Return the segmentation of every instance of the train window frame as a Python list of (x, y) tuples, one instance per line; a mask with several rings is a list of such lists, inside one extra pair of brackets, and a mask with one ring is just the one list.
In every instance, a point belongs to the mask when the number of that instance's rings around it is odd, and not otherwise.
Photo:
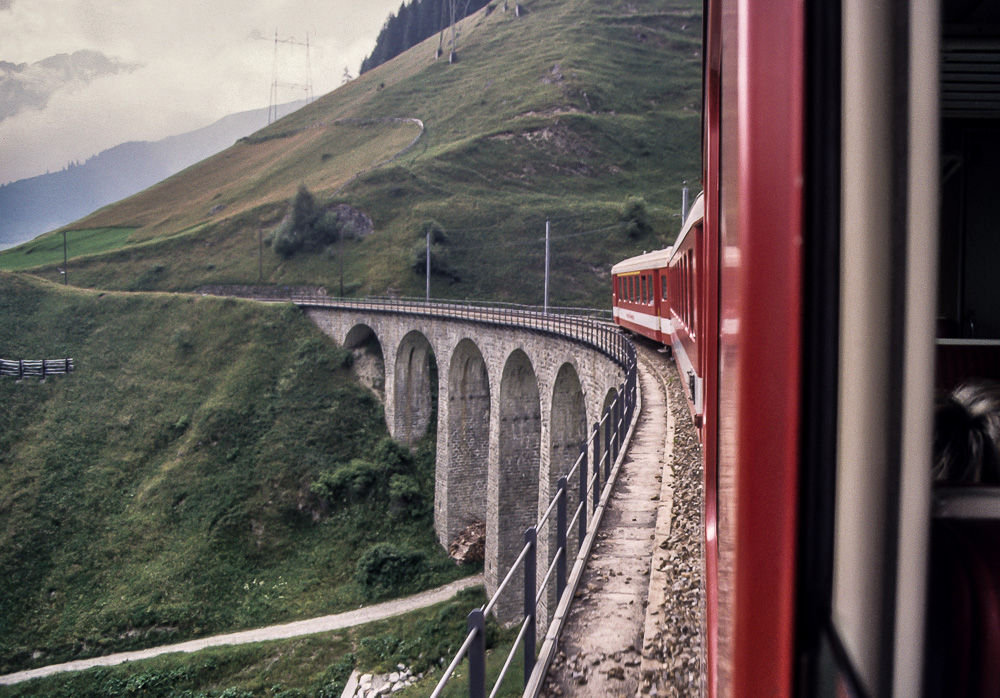
[(902, 6), (845, 0), (843, 16), (841, 135), (841, 249), (835, 506), (830, 625), (865, 693), (872, 695), (921, 695), (926, 573), (930, 514), (930, 460), (933, 425), (933, 349), (936, 286), (925, 281), (936, 277), (939, 182), (939, 17), (936, 3), (912, 4), (905, 18), (894, 15)]

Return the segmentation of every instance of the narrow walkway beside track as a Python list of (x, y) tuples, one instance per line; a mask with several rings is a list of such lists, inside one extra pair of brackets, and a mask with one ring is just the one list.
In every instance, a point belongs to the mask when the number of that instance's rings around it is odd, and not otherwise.
[(78, 671), (98, 666), (111, 666), (170, 653), (182, 652), (189, 653), (216, 646), (245, 644), (296, 637), (341, 629), (391, 617), (449, 600), (463, 589), (483, 584), (483, 575), (477, 575), (407, 597), (342, 613), (251, 630), (203, 638), (175, 644), (57, 664), (0, 676), (0, 685), (18, 683), (32, 679), (68, 671)]
[(667, 460), (673, 442), (667, 430), (668, 419), (666, 377), (672, 369), (667, 358), (648, 347), (637, 343), (640, 382), (643, 398), (635, 433), (599, 531), (596, 544), (584, 572), (542, 694), (548, 696), (614, 697), (636, 695), (642, 689), (643, 648), (646, 631), (651, 562), (654, 550), (668, 539), (672, 506), (671, 471)]

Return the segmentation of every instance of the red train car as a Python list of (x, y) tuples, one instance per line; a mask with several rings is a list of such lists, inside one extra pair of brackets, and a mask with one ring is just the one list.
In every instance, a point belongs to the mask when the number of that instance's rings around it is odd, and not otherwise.
[[(649, 274), (661, 297), (651, 305), (626, 308), (616, 285), (617, 322), (641, 333), (656, 311), (658, 340), (670, 343), (696, 377), (692, 400), (701, 419), (705, 474), (707, 685), (710, 696), (980, 696), (1000, 694), (1000, 490), (977, 482), (955, 490), (936, 485), (931, 472), (935, 382), (944, 387), (969, 379), (1000, 378), (1000, 296), (995, 283), (1000, 260), (1000, 188), (1000, 6), (994, 2), (910, 0), (875, 3), (864, 0), (707, 0), (704, 13), (703, 202), (700, 236), (687, 231), (669, 251), (668, 267), (619, 268), (622, 274)], [(667, 312), (663, 311), (662, 278), (667, 277)]]
[(612, 267), (613, 296), (612, 301), (614, 321), (622, 327), (671, 347), (686, 385), (690, 408), (698, 427), (702, 426), (704, 397), (704, 355), (698, 351), (699, 325), (705, 314), (706, 295), (697, 293), (700, 278), (705, 274), (703, 215), (704, 198), (701, 194), (696, 199), (673, 246), (654, 252), (623, 260)]
[(624, 260), (612, 266), (612, 307), (615, 324), (662, 343), (669, 343), (671, 332), (669, 309), (667, 304), (666, 267), (672, 250), (668, 248)]

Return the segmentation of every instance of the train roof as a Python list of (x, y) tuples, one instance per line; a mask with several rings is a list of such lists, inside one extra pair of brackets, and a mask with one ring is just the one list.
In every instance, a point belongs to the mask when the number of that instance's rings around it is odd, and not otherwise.
[(700, 192), (696, 199), (689, 212), (681, 230), (671, 249), (679, 249), (682, 242), (692, 227), (701, 221), (704, 217), (704, 192)]
[(621, 261), (614, 265), (611, 270), (612, 274), (619, 274), (666, 267), (669, 258), (672, 252), (672, 246), (668, 248), (647, 253)]

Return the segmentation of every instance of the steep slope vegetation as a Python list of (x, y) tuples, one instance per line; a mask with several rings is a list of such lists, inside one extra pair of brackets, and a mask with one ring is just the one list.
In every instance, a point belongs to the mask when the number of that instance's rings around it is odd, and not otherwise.
[[(336, 347), (293, 307), (177, 295), (101, 293), (57, 286), (30, 277), (0, 272), (0, 354), (5, 358), (74, 357), (77, 371), (48, 381), (0, 379), (0, 592), (0, 673), (39, 664), (354, 608), (374, 595), (353, 577), (357, 562), (373, 545), (390, 542), (424, 562), (412, 582), (424, 587), (471, 572), (455, 567), (438, 545), (432, 528), (433, 454), (430, 442), (412, 457), (386, 440), (381, 404), (350, 374), (350, 353)], [(356, 458), (394, 465), (409, 478), (407, 500), (393, 505), (386, 493), (353, 492), (353, 502), (327, 504), (310, 490), (324, 473), (348, 463), (365, 478)]]
[[(291, 190), (303, 181), (321, 198), (362, 209), (374, 222), (374, 233), (345, 245), (345, 275), (351, 292), (420, 294), (424, 283), (418, 264), (410, 266), (420, 222), (436, 218), (447, 231), (451, 274), (432, 280), (435, 296), (480, 297), (536, 302), (541, 301), (545, 219), (553, 220), (553, 303), (605, 303), (608, 266), (621, 257), (665, 244), (679, 226), (680, 187), (685, 179), (698, 186), (701, 4), (693, 0), (655, 0), (639, 3), (617, 0), (531, 0), (520, 18), (499, 9), (496, 2), (463, 21), (456, 64), (434, 59), (438, 39), (431, 38), (225, 152), (133, 198), (74, 224), (73, 229), (133, 227), (122, 249), (74, 260), (70, 265), (74, 284), (103, 288), (185, 290), (209, 283), (263, 282), (284, 284), (323, 283), (334, 289), (339, 270), (338, 250), (284, 260), (266, 249), (259, 259), (259, 237), (281, 222)], [(654, 232), (638, 239), (629, 238), (621, 224), (622, 202), (630, 194), (645, 197)], [(395, 161), (372, 168), (412, 138), (414, 125), (375, 121), (389, 117), (420, 118), (427, 130), (415, 146)], [(39, 274), (55, 279), (61, 262), (38, 268)]]

